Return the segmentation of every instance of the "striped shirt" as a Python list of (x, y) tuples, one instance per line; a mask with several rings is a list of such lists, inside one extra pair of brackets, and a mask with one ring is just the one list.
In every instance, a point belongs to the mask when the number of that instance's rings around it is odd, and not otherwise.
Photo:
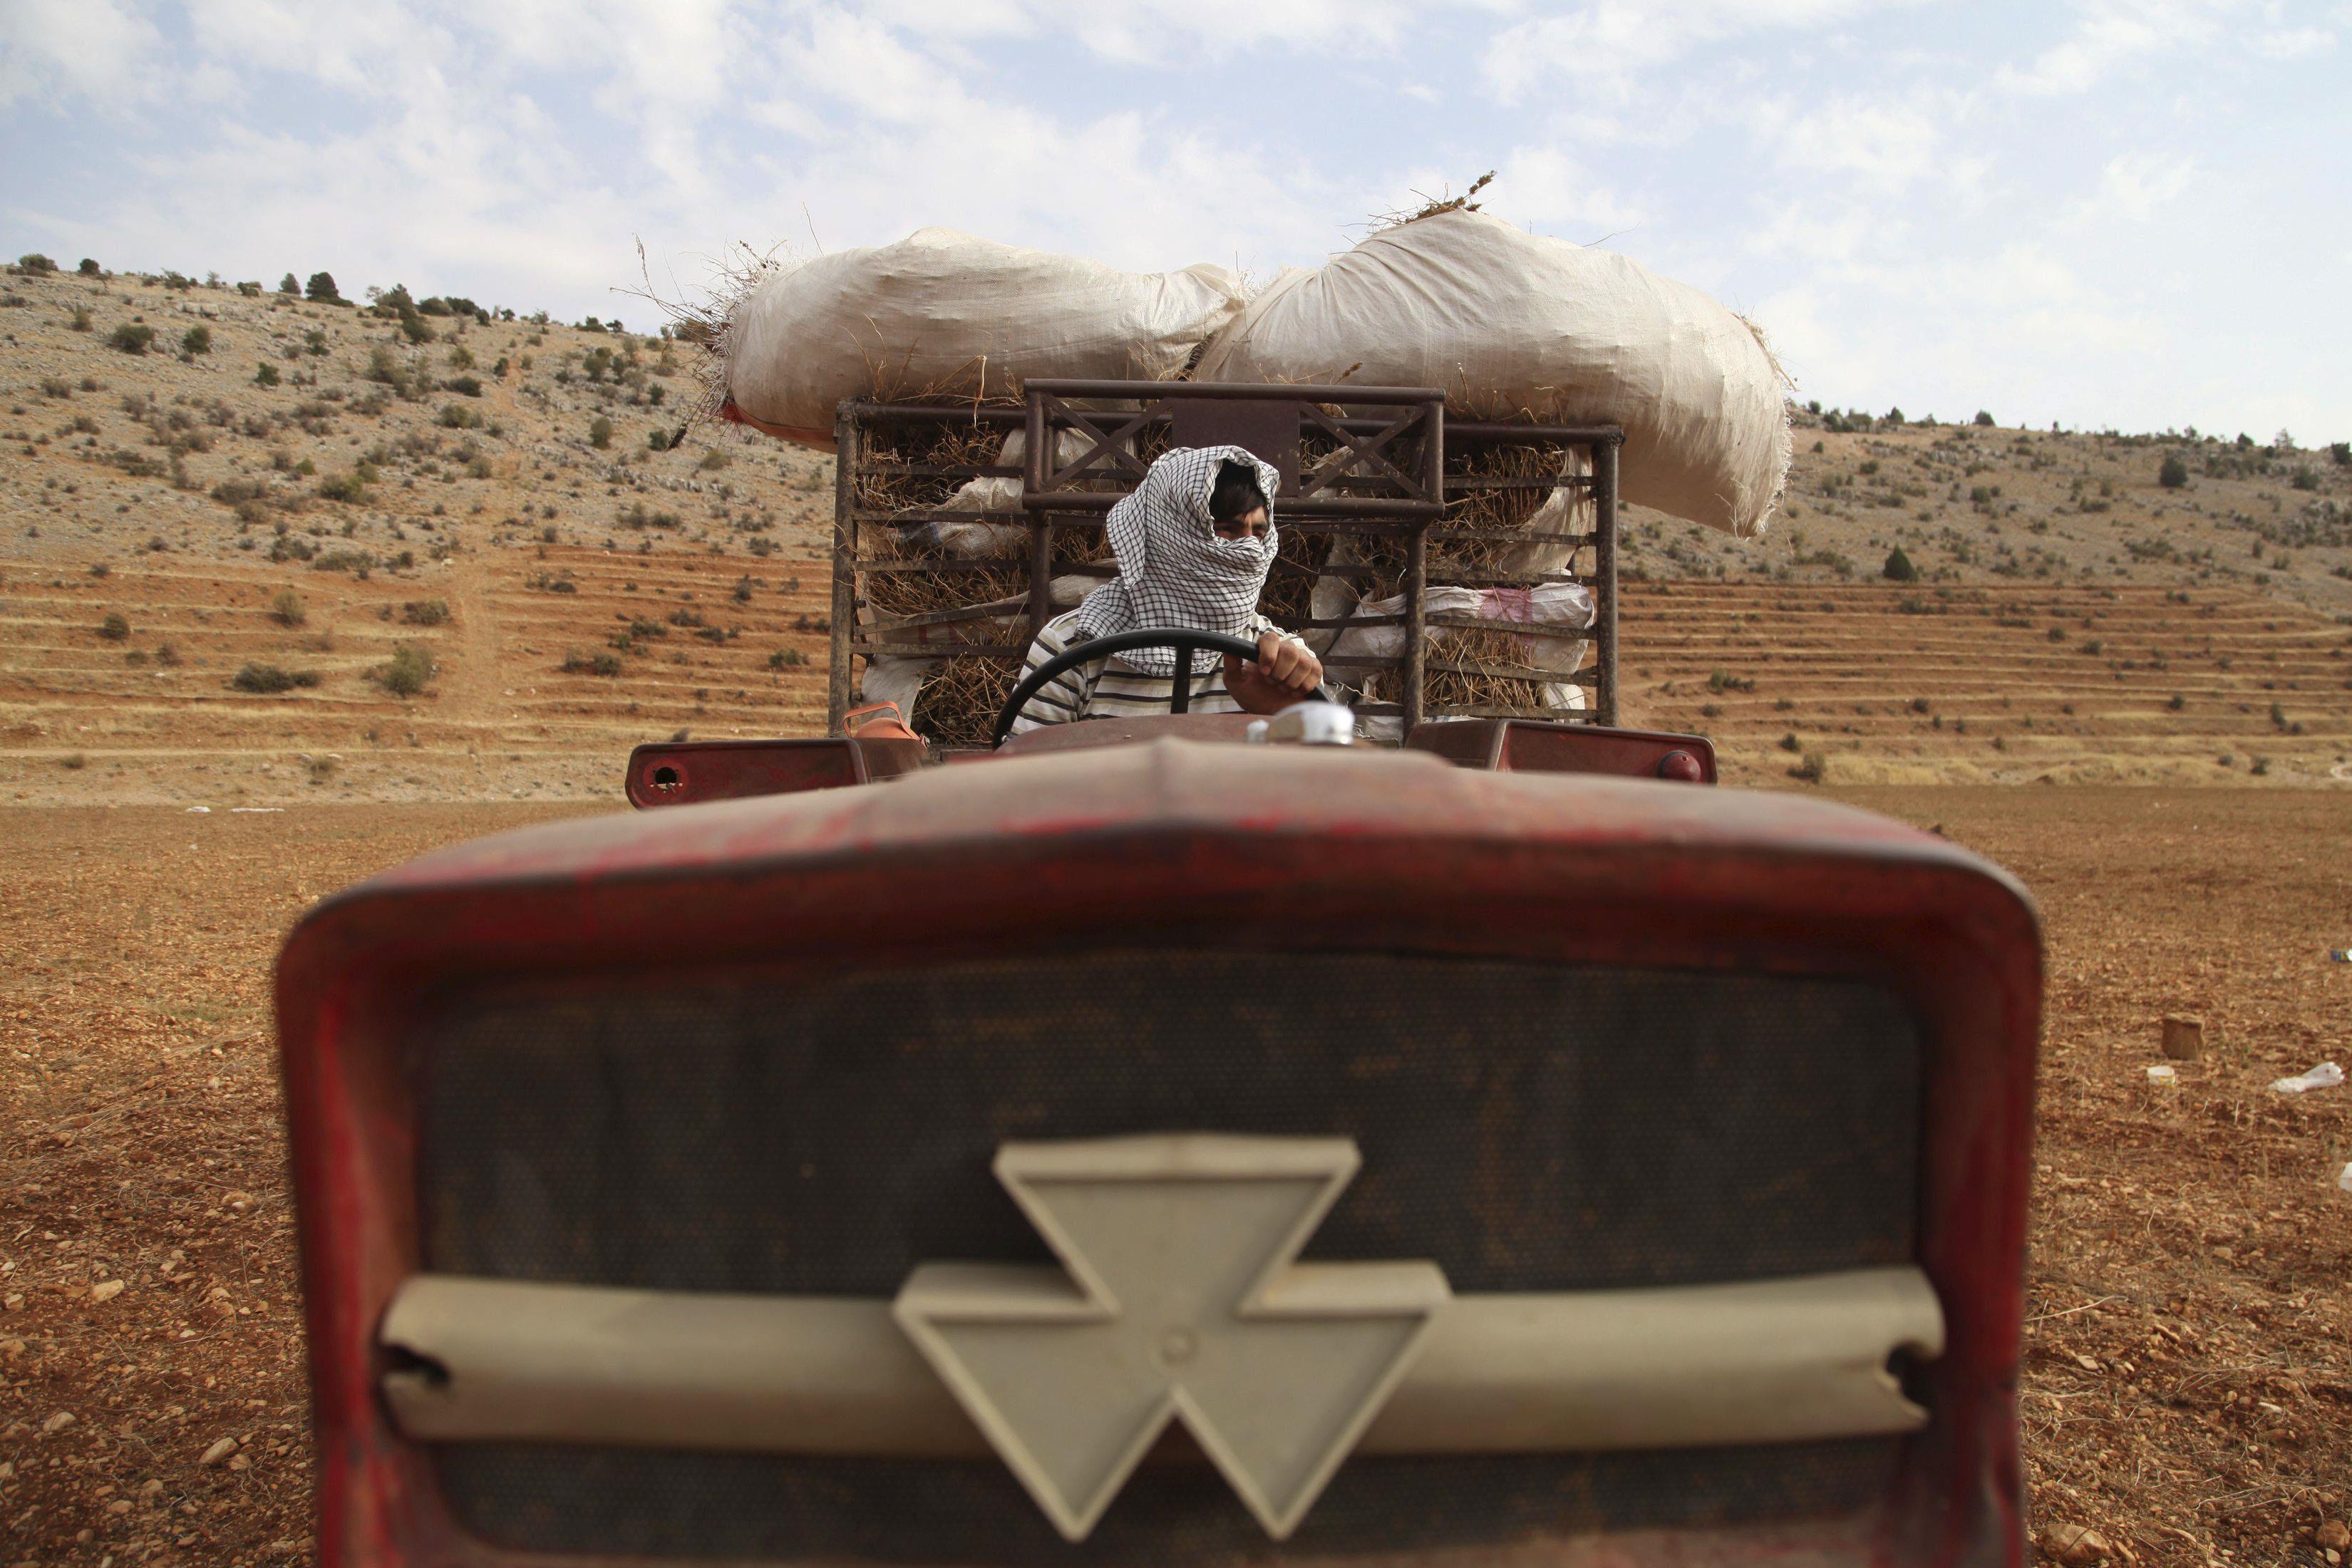
[[(1016, 734), (1048, 725), (1088, 718), (1128, 717), (1171, 712), (1173, 696), (1173, 677), (1142, 673), (1116, 654), (1075, 666), (1038, 689), (1016, 716), (1011, 732)], [(1025, 657), (1024, 677), (1082, 639), (1075, 631), (1080, 610), (1073, 610), (1045, 624)], [(1222, 658), (1208, 673), (1194, 676), (1189, 710), (1194, 712), (1242, 712), (1241, 704), (1225, 689)], [(1296, 643), (1301, 640), (1259, 614), (1239, 636), (1251, 642), (1268, 630)]]

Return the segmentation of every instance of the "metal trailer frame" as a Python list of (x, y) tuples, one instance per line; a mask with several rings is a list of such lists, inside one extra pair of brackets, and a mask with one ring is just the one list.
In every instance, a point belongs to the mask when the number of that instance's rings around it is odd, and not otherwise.
[[(1402, 624), (1405, 632), (1401, 656), (1326, 656), (1325, 664), (1396, 670), (1402, 700), (1358, 704), (1367, 716), (1395, 716), (1408, 733), (1427, 714), (1427, 560), (1430, 537), (1565, 543), (1570, 570), (1486, 577), (1470, 585), (1526, 587), (1562, 580), (1587, 584), (1594, 595), (1591, 667), (1553, 679), (1587, 686), (1592, 698), (1577, 721), (1612, 727), (1618, 721), (1617, 547), (1618, 426), (1447, 420), (1444, 393), (1433, 388), (1056, 379), (1030, 380), (1021, 404), (843, 402), (835, 416), (836, 476), (828, 726), (836, 736), (853, 702), (856, 657), (976, 655), (1018, 662), (1052, 611), (1050, 588), (1057, 534), (1102, 527), (1104, 515), (1139, 482), (1150, 466), (1136, 444), (1159, 436), (1169, 445), (1240, 444), (1274, 465), (1283, 477), (1277, 502), (1283, 526), (1306, 538), (1400, 537), (1407, 546), (1402, 616), (1286, 618), (1292, 630)], [(926, 615), (859, 618), (860, 574), (992, 572), (1025, 575), (1026, 595)], [(1585, 489), (1593, 500), (1591, 533), (1551, 536), (1447, 526), (1447, 509), (1480, 489)], [(1020, 556), (915, 562), (872, 560), (862, 547), (864, 527), (950, 521), (1024, 528), (1028, 543)], [(1024, 434), (1023, 464), (917, 464), (871, 456), (874, 436), (961, 423)], [(1020, 479), (1021, 510), (949, 511), (934, 507), (884, 509), (860, 505), (861, 482), (879, 476), (928, 479)], [(1551, 444), (1585, 454), (1587, 473), (1523, 478), (1450, 469), (1450, 452), (1529, 443)], [(971, 631), (1017, 616), (1026, 624), (1014, 641), (972, 640)], [(1561, 719), (1556, 710), (1446, 709), (1447, 716)], [(1517, 668), (1442, 660), (1434, 668), (1473, 674), (1527, 675)], [(1372, 575), (1370, 568), (1331, 563), (1313, 574)], [(1059, 460), (1072, 437), (1087, 447), (1072, 462)], [(1487, 625), (1469, 617), (1439, 616), (1434, 625)]]

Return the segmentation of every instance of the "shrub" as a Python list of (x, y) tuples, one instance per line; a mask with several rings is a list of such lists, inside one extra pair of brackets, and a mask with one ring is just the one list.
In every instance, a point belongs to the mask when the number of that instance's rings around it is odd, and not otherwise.
[(17, 265), (19, 270), (29, 275), (42, 276), (55, 273), (58, 269), (57, 265), (53, 259), (40, 253), (30, 253), (19, 258)]
[(84, 257), (79, 263), (78, 270), (82, 276), (98, 277), (102, 275), (102, 268), (94, 258)]
[(415, 645), (403, 644), (396, 648), (390, 661), (376, 673), (379, 679), (387, 689), (401, 697), (413, 697), (424, 691), (433, 673), (432, 660), (425, 649)]
[(253, 381), (254, 384), (264, 387), (274, 387), (280, 384), (280, 374), (275, 366), (266, 362), (259, 362)]
[(2338, 466), (2352, 466), (2352, 442), (2339, 441), (2331, 444), (2329, 450), (2332, 460)]
[(561, 668), (563, 673), (586, 674), (602, 677), (614, 677), (622, 673), (622, 662), (615, 654), (602, 652), (592, 655), (574, 649), (568, 651)]
[(299, 297), (301, 291), (301, 287), (295, 274), (290, 271), (283, 276), (278, 287), (278, 290), (280, 294)]
[(364, 499), (367, 486), (376, 479), (374, 466), (362, 458), (349, 474), (330, 475), (320, 479), (316, 492), (324, 499), (340, 502), (355, 503)]
[(2252, 761), (2249, 770), (2250, 774), (2253, 776), (2265, 776), (2269, 771), (2269, 763), (2267, 758), (2256, 757)]
[(144, 355), (155, 337), (154, 328), (142, 324), (125, 323), (117, 327), (107, 341), (111, 347), (129, 354)]
[(232, 678), (231, 684), (236, 689), (258, 694), (278, 694), (298, 688), (316, 688), (321, 681), (317, 671), (289, 671), (273, 665), (247, 663)]
[(2179, 489), (2186, 486), (2189, 476), (2187, 465), (2178, 454), (2167, 454), (2160, 465), (2158, 478), (2160, 488)]
[(118, 612), (106, 615), (97, 634), (105, 640), (119, 642), (126, 639), (131, 634), (131, 628), (126, 617)]
[(723, 449), (713, 447), (706, 452), (697, 465), (700, 470), (712, 471), (727, 468), (729, 461), (728, 455)]
[(307, 610), (302, 599), (290, 589), (284, 589), (275, 595), (270, 604), (268, 613), (271, 618), (282, 626), (289, 627), (299, 626), (307, 623)]
[(648, 448), (657, 452), (667, 449), (670, 444), (667, 433), (657, 427), (649, 432), (647, 441)]
[(401, 606), (401, 619), (404, 624), (420, 626), (434, 626), (447, 623), (451, 617), (448, 605), (445, 600), (407, 601)]
[(2185, 709), (2185, 696), (2176, 691), (2168, 700), (2168, 706), (2170, 710), (2177, 712)]
[(2062, 642), (2066, 639), (2067, 634), (2063, 626), (2053, 625), (2047, 629), (2047, 639), (2052, 642)]
[(601, 416), (593, 420), (589, 427), (589, 437), (592, 447), (600, 449), (609, 448), (614, 429), (611, 420)]
[(1799, 763), (1788, 770), (1790, 776), (1810, 784), (1818, 784), (1825, 782), (1829, 772), (1827, 757), (1819, 751), (1806, 752)]
[(478, 412), (460, 405), (452, 404), (443, 406), (437, 421), (444, 427), (457, 429), (474, 429), (481, 427), (482, 420)]
[(799, 649), (788, 648), (774, 651), (771, 655), (768, 662), (770, 668), (794, 668), (806, 666), (809, 662), (807, 655)]
[(1974, 416), (1973, 424), (1980, 427), (1991, 427), (1997, 423), (1989, 411), (1980, 410)]
[(467, 397), (479, 398), (483, 392), (483, 384), (477, 378), (471, 375), (462, 375), (449, 379), (444, 384), (446, 389), (456, 392)]
[(1794, 732), (1787, 732), (1778, 743), (1780, 749), (1794, 753), (1801, 752), (1802, 748), (1801, 743)]
[(76, 752), (68, 755), (60, 759), (60, 766), (69, 771), (79, 771), (87, 766), (86, 754)]
[(1918, 581), (1919, 573), (1899, 544), (1891, 552), (1883, 567), (1883, 575), (1889, 580), (1906, 583)]
[(336, 282), (330, 272), (320, 270), (311, 275), (303, 289), (306, 297), (314, 301), (332, 303), (341, 302)]
[(2320, 487), (2320, 479), (2317, 471), (2308, 464), (2297, 466), (2291, 477), (2292, 488), (2299, 491), (2316, 491)]
[(203, 325), (190, 327), (183, 335), (181, 341), (181, 350), (184, 355), (191, 356), (210, 353), (212, 346), (212, 334), (209, 327)]
[(79, 332), (87, 332), (92, 331), (92, 321), (89, 310), (82, 307), (75, 307), (69, 324), (70, 330)]

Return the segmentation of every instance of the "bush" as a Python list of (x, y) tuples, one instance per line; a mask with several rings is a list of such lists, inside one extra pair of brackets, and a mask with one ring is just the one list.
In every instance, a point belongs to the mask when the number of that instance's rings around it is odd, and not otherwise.
[(117, 642), (125, 640), (131, 634), (131, 626), (124, 616), (118, 612), (106, 615), (97, 633), (102, 639)]
[(420, 626), (435, 626), (447, 623), (451, 617), (448, 605), (445, 600), (435, 599), (405, 602), (401, 607), (401, 619), (404, 624)]
[(264, 387), (274, 387), (280, 384), (280, 374), (275, 366), (266, 362), (259, 362), (253, 381), (254, 384)]
[(2160, 487), (2167, 489), (2180, 489), (2186, 486), (2189, 478), (2188, 467), (2178, 454), (2168, 454), (2163, 459), (2159, 467), (2158, 480)]
[(1989, 411), (1980, 410), (1974, 416), (1973, 424), (1980, 427), (1991, 427), (1997, 423)]
[(280, 591), (271, 601), (268, 613), (271, 618), (283, 626), (295, 627), (307, 624), (307, 611), (303, 601), (290, 588)]
[(2352, 466), (2352, 442), (2340, 441), (2330, 444), (2329, 451), (2332, 459), (2336, 466)]
[(1899, 544), (1891, 552), (1883, 567), (1883, 576), (1889, 580), (1906, 583), (1918, 581), (1919, 573)]
[(311, 275), (303, 289), (306, 297), (314, 301), (334, 303), (341, 302), (336, 282), (330, 272), (320, 270)]
[(658, 452), (667, 449), (670, 444), (667, 433), (657, 427), (648, 433), (647, 443), (649, 449)]
[(190, 328), (184, 333), (181, 342), (181, 350), (184, 354), (191, 357), (210, 353), (212, 348), (212, 334), (208, 326), (197, 325)]
[(2320, 479), (2316, 470), (2307, 463), (2297, 467), (2293, 472), (2290, 481), (2293, 489), (2299, 491), (2316, 491), (2320, 487)]
[(1789, 770), (1789, 775), (1809, 784), (1819, 784), (1825, 782), (1829, 772), (1828, 761), (1824, 754), (1817, 751), (1805, 752), (1800, 763)]
[(394, 694), (404, 698), (418, 695), (424, 691), (433, 673), (432, 660), (426, 651), (415, 645), (401, 645), (396, 648), (391, 660), (376, 673), (383, 685)]
[(374, 480), (376, 474), (373, 465), (363, 459), (348, 474), (326, 476), (318, 483), (317, 493), (323, 499), (341, 502), (355, 503), (364, 499), (367, 486)]
[(600, 449), (609, 448), (614, 429), (611, 420), (600, 416), (592, 422), (589, 427), (589, 437), (592, 447)]
[(622, 673), (622, 662), (615, 654), (602, 652), (592, 655), (574, 649), (568, 651), (561, 668), (563, 673), (593, 675), (602, 677), (615, 677)]
[(51, 258), (40, 253), (30, 253), (19, 258), (17, 265), (19, 270), (29, 275), (43, 276), (55, 273), (58, 269), (56, 262)]
[(79, 332), (87, 332), (92, 331), (92, 322), (89, 311), (84, 307), (75, 307), (69, 323), (69, 330)]
[(102, 277), (102, 269), (100, 264), (93, 258), (86, 257), (79, 260), (78, 270), (81, 275), (89, 277)]
[(471, 375), (459, 375), (444, 383), (446, 388), (470, 398), (479, 398), (483, 392), (483, 384), (477, 378)]
[(109, 345), (128, 354), (143, 355), (155, 339), (154, 328), (142, 324), (124, 323), (117, 328), (107, 340)]
[(298, 688), (315, 688), (320, 684), (320, 677), (317, 671), (288, 671), (273, 665), (247, 663), (232, 678), (231, 685), (238, 690), (259, 694), (278, 694)]

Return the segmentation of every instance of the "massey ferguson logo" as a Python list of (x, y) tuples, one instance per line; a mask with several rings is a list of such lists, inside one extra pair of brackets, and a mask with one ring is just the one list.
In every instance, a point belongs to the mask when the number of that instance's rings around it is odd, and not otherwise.
[(894, 1316), (1063, 1535), (1083, 1540), (1171, 1421), (1181, 1421), (1256, 1518), (1278, 1540), (1295, 1528), (1407, 1370), (1449, 1289), (1431, 1262), (1297, 1264), (1295, 1259), (1359, 1165), (1350, 1140), (1172, 1135), (1068, 1143), (1004, 1145), (993, 1171), (1062, 1262), (1063, 1270), (940, 1263), (917, 1268), (894, 1302)]

